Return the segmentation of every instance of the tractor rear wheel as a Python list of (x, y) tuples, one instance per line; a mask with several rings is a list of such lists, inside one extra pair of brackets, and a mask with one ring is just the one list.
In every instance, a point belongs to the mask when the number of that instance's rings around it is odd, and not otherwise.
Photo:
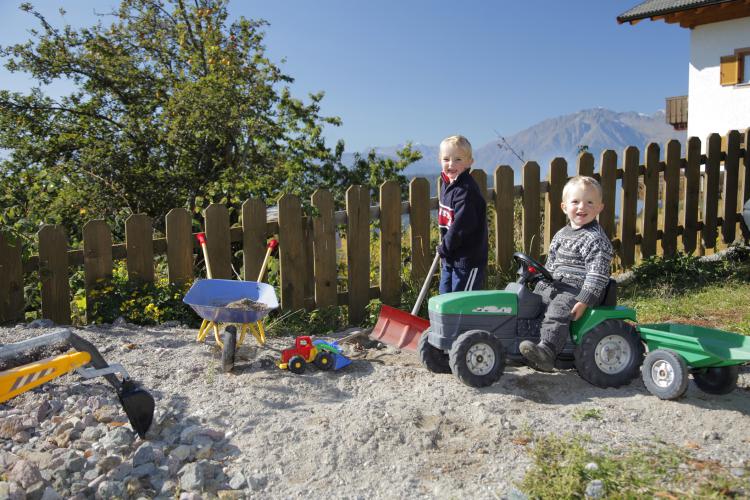
[(688, 369), (684, 358), (674, 351), (666, 349), (657, 349), (647, 354), (642, 367), (642, 377), (647, 390), (652, 394), (663, 400), (672, 400), (680, 398), (686, 391), (688, 383)]
[(585, 333), (575, 352), (575, 365), (577, 370), (582, 378), (593, 385), (604, 388), (621, 386), (627, 384), (638, 375), (639, 369), (643, 361), (644, 347), (634, 327), (626, 322), (619, 320), (606, 320)]
[(451, 368), (449, 362), (449, 355), (443, 351), (431, 345), (428, 341), (428, 336), (431, 331), (428, 327), (420, 336), (417, 349), (419, 358), (422, 364), (430, 371), (434, 373), (451, 373)]
[(721, 395), (730, 393), (736, 388), (738, 379), (739, 369), (738, 364), (733, 366), (713, 367), (698, 369), (693, 372), (693, 377), (696, 384), (702, 391), (711, 394)]
[(320, 370), (327, 371), (333, 368), (334, 364), (334, 357), (330, 352), (326, 351), (321, 351), (317, 353), (314, 362), (315, 366)]
[(453, 373), (461, 382), (472, 387), (483, 387), (491, 385), (501, 377), (505, 368), (506, 355), (501, 341), (486, 331), (478, 330), (470, 330), (460, 335), (454, 342), (450, 351), (449, 364)]

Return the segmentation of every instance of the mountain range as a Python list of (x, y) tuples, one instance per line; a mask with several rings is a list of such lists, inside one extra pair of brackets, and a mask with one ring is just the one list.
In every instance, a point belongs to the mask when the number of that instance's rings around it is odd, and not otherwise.
[[(601, 152), (608, 149), (614, 149), (619, 157), (627, 146), (637, 146), (641, 152), (641, 158), (648, 143), (655, 142), (663, 146), (668, 140), (677, 139), (684, 144), (687, 132), (674, 130), (665, 120), (665, 111), (658, 111), (650, 115), (636, 112), (618, 112), (602, 108), (593, 108), (571, 114), (547, 119), (519, 132), (480, 146), (474, 145), (474, 168), (482, 168), (491, 176), (498, 165), (509, 165), (515, 170), (517, 182), (523, 162), (512, 152), (510, 148), (526, 161), (536, 161), (540, 166), (543, 177), (551, 160), (557, 156), (567, 159), (570, 175), (574, 172), (579, 149), (583, 145), (594, 157), (597, 170)], [(410, 177), (436, 174), (439, 170), (437, 145), (412, 144), (414, 148), (422, 152), (423, 158), (406, 168), (404, 174)], [(404, 145), (386, 147), (373, 147), (380, 156), (396, 157), (395, 152)]]

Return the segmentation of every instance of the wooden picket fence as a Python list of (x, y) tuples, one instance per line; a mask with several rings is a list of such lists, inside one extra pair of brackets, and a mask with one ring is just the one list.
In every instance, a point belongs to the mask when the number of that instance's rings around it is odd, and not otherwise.
[[(332, 194), (324, 189), (314, 192), (311, 202), (316, 209), (315, 217), (304, 216), (300, 198), (287, 194), (278, 199), (278, 221), (267, 221), (267, 207), (259, 200), (249, 199), (241, 206), (242, 225), (231, 228), (228, 207), (214, 203), (205, 210), (205, 227), (213, 278), (232, 279), (231, 244), (242, 243), (244, 280), (256, 280), (264, 254), (267, 237), (279, 236), (280, 296), (283, 311), (348, 304), (350, 322), (357, 325), (364, 317), (367, 303), (375, 297), (390, 305), (398, 305), (401, 289), (401, 245), (410, 248), (412, 278), (420, 282), (428, 271), (434, 250), (430, 242), (430, 212), (437, 207), (437, 198), (431, 198), (428, 180), (416, 177), (409, 184), (408, 201), (402, 202), (399, 184), (390, 180), (380, 187), (380, 204), (372, 207), (368, 188), (353, 185), (346, 192), (346, 210), (335, 212)], [(750, 197), (750, 128), (743, 133), (732, 131), (723, 139), (717, 134), (709, 135), (705, 154), (701, 154), (701, 140), (689, 138), (683, 159), (679, 140), (666, 143), (664, 159), (660, 159), (660, 145), (649, 143), (642, 162), (637, 147), (625, 148), (620, 165), (615, 151), (603, 151), (596, 174), (593, 155), (582, 152), (577, 161), (577, 174), (598, 176), (603, 186), (605, 207), (598, 220), (613, 242), (621, 268), (630, 268), (640, 259), (662, 252), (666, 257), (682, 250), (687, 253), (704, 252), (735, 241), (742, 203)], [(126, 242), (113, 245), (111, 229), (101, 220), (92, 220), (83, 227), (83, 249), (70, 250), (62, 226), (45, 225), (38, 233), (38, 254), (22, 263), (21, 250), (0, 233), (0, 323), (24, 319), (23, 276), (37, 270), (41, 284), (42, 317), (67, 325), (71, 322), (69, 268), (83, 266), (87, 296), (95, 284), (112, 276), (114, 259), (126, 259), (129, 278), (145, 281), (154, 281), (154, 254), (167, 255), (169, 280), (176, 283), (193, 281), (193, 260), (200, 250), (192, 233), (191, 213), (183, 208), (171, 210), (166, 217), (166, 237), (154, 239), (151, 217), (133, 214), (125, 223)], [(495, 240), (491, 245), (498, 267), (510, 269), (514, 250), (514, 200), (520, 198), (522, 206), (521, 229), (523, 251), (538, 259), (546, 250), (552, 235), (566, 223), (564, 214), (559, 208), (564, 184), (569, 177), (566, 160), (558, 158), (551, 162), (547, 181), (541, 181), (539, 164), (530, 160), (522, 168), (520, 185), (514, 185), (514, 172), (510, 166), (498, 166), (494, 172), (494, 188), (488, 188), (487, 175), (482, 169), (471, 172), (495, 213)], [(345, 225), (347, 282), (345, 291), (337, 287), (337, 225)], [(379, 281), (371, 283), (371, 221), (379, 218)], [(408, 242), (402, 241), (402, 217), (408, 213)], [(615, 218), (615, 202), (619, 198), (619, 217)], [(543, 227), (541, 217), (542, 203), (545, 207)]]

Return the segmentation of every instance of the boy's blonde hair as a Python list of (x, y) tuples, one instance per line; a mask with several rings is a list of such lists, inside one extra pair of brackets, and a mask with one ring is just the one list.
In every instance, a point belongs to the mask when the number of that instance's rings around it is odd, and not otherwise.
[(465, 136), (459, 135), (454, 135), (445, 138), (441, 141), (440, 146), (440, 151), (446, 145), (450, 145), (458, 148), (468, 155), (468, 160), (473, 158), (472, 148), (471, 144)]
[(562, 194), (562, 202), (566, 201), (568, 194), (570, 190), (573, 186), (579, 186), (594, 188), (597, 192), (600, 199), (603, 198), (603, 192), (602, 188), (600, 184), (595, 178), (587, 176), (579, 176), (581, 175), (573, 177), (568, 180), (563, 189)]

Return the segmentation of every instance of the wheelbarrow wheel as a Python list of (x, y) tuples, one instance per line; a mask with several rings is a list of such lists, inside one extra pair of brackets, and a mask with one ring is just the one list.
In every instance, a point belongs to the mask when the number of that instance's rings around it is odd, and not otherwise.
[(647, 355), (642, 366), (642, 376), (645, 386), (650, 393), (663, 400), (672, 400), (680, 398), (686, 391), (688, 383), (688, 369), (684, 358), (674, 351), (666, 349), (656, 349)]
[(453, 344), (450, 353), (450, 366), (454, 375), (464, 384), (476, 388), (489, 386), (496, 382), (502, 375), (505, 367), (506, 355), (501, 341), (488, 332), (480, 330), (471, 330), (460, 335)]
[(736, 388), (738, 379), (739, 371), (738, 364), (733, 366), (713, 367), (698, 369), (693, 372), (693, 377), (696, 384), (702, 391), (711, 394), (721, 395), (730, 393)]
[(222, 340), (223, 346), (221, 360), (222, 368), (223, 372), (230, 372), (233, 368), (235, 360), (237, 341), (237, 331), (235, 326), (231, 325), (226, 327), (222, 335)]
[(334, 365), (334, 357), (330, 352), (326, 351), (321, 351), (317, 353), (314, 362), (315, 366), (319, 369), (323, 371), (327, 371), (332, 369)]
[(443, 351), (433, 346), (429, 343), (428, 338), (431, 329), (426, 329), (421, 335), (418, 344), (418, 349), (417, 349), (420, 361), (430, 372), (443, 374), (451, 373), (451, 368), (449, 362), (449, 356)]

